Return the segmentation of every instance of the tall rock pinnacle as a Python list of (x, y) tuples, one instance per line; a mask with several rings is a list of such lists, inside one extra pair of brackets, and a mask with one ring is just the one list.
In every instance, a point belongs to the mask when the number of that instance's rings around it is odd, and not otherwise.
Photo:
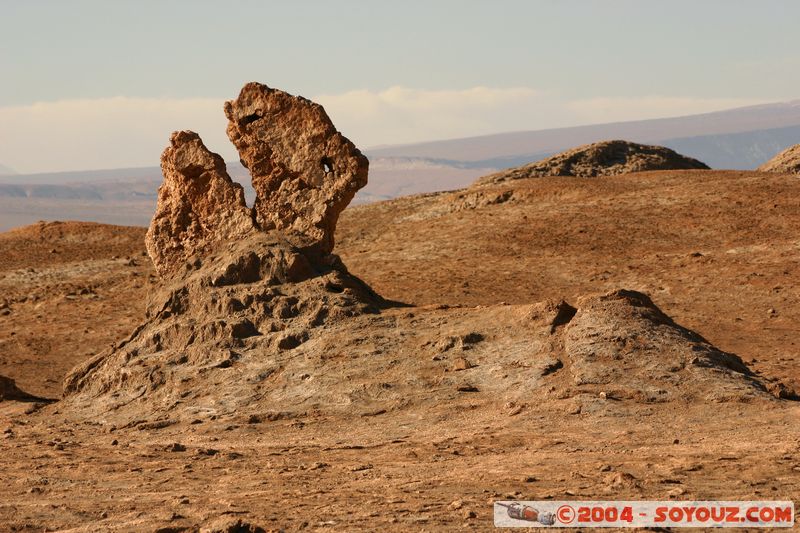
[(338, 132), (321, 106), (308, 100), (256, 83), (247, 83), (238, 98), (225, 104), (225, 113), (229, 121), (227, 133), (239, 152), (242, 163), (249, 169), (257, 196), (253, 210), (246, 206), (242, 187), (231, 179), (220, 156), (209, 151), (195, 132), (183, 131), (173, 133), (161, 159), (164, 182), (160, 188), (157, 208), (146, 238), (147, 248), (157, 270), (163, 276), (180, 271), (192, 257), (203, 254), (215, 244), (240, 239), (253, 232), (277, 232), (292, 245), (316, 258), (331, 253), (334, 246), (334, 232), (339, 215), (349, 203), (357, 191), (367, 184), (368, 160), (352, 143)]
[(227, 134), (239, 152), (242, 162), (250, 171), (257, 198), (254, 206), (256, 223), (264, 230), (278, 229), (300, 239), (299, 244), (321, 253), (330, 253), (334, 245), (334, 231), (340, 212), (349, 204), (357, 190), (367, 184), (368, 160), (352, 143), (338, 132), (321, 106), (313, 102), (258, 83), (248, 83), (241, 91), (238, 98), (225, 104), (225, 113), (229, 121)]

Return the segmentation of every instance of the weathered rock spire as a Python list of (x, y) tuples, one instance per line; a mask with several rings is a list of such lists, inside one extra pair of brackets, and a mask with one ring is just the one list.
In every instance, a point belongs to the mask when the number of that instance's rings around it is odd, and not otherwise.
[(368, 160), (352, 143), (338, 132), (321, 106), (308, 100), (256, 83), (247, 83), (238, 98), (225, 104), (225, 113), (229, 121), (227, 133), (239, 152), (242, 163), (250, 170), (257, 197), (252, 210), (246, 206), (242, 187), (231, 180), (221, 156), (209, 151), (196, 133), (188, 131), (174, 132), (161, 159), (164, 182), (160, 188), (157, 209), (148, 232), (146, 242), (149, 253), (159, 273), (165, 275), (182, 269), (189, 259), (206, 251), (216, 243), (239, 239), (254, 231), (279, 231), (289, 243), (315, 256), (328, 255), (334, 248), (334, 232), (339, 215), (360, 188), (367, 184)]

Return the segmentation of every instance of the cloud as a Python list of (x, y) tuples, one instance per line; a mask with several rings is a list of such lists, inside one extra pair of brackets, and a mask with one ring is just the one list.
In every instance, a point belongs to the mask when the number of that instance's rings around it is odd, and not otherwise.
[(115, 97), (111, 98), (47, 102), (24, 106), (0, 108), (0, 163), (11, 167), (21, 173), (132, 167), (158, 165), (160, 153), (168, 143), (169, 133), (179, 129), (191, 129), (200, 133), (210, 148), (232, 158), (235, 152), (225, 134), (226, 120), (222, 111), (223, 99), (160, 99)]
[(600, 123), (644, 119), (672, 117), (710, 112), (764, 103), (766, 100), (725, 98), (712, 99), (704, 98), (681, 98), (661, 96), (648, 96), (636, 98), (594, 98), (565, 102), (565, 107), (587, 123)]
[(563, 110), (554, 104), (554, 99), (547, 94), (528, 88), (499, 88), (478, 87), (462, 90), (419, 90), (400, 87), (394, 87), (379, 92), (360, 90), (335, 95), (323, 94), (315, 97), (326, 109), (339, 128), (363, 146), (405, 143), (484, 134), (503, 131), (538, 129), (558, 124), (559, 119), (572, 117), (558, 117)]
[[(530, 130), (595, 123), (692, 114), (752, 104), (757, 101), (737, 99), (701, 99), (652, 96), (637, 98), (602, 98), (567, 100), (555, 94), (524, 87), (508, 88), (477, 87), (461, 90), (421, 90), (397, 86), (380, 91), (357, 90), (339, 94), (311, 95), (313, 99), (323, 104), (338, 128), (361, 147), (480, 135), (507, 131)], [(226, 121), (222, 109), (224, 98), (171, 99), (115, 97), (110, 98), (60, 101), (13, 107), (0, 107), (0, 163), (23, 173), (157, 165), (170, 132), (179, 129), (190, 129), (199, 133), (209, 148), (229, 160), (239, 159), (225, 134)]]

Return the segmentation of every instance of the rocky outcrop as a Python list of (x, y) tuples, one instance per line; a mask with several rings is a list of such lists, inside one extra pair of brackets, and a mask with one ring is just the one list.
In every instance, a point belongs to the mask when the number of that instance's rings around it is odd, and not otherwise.
[[(146, 245), (162, 281), (151, 296), (145, 321), (129, 338), (73, 370), (65, 379), (64, 394), (70, 396), (96, 397), (113, 390), (114, 403), (127, 403), (141, 395), (141, 386), (150, 392), (145, 400), (152, 402), (172, 367), (181, 368), (181, 382), (191, 379), (184, 371), (194, 374), (231, 366), (239, 360), (242, 350), (281, 354), (308, 341), (327, 324), (342, 317), (375, 312), (384, 302), (366, 284), (349, 274), (339, 258), (331, 254), (337, 217), (367, 179), (367, 161), (353, 145), (336, 131), (321, 106), (259, 84), (247, 84), (238, 99), (224, 106), (231, 121), (229, 132), (252, 174), (257, 196), (254, 210), (246, 206), (242, 187), (232, 181), (220, 156), (209, 151), (195, 132), (175, 131), (161, 159), (164, 181), (159, 190), (158, 206), (146, 237)], [(175, 381), (169, 381), (170, 391), (174, 393)]]
[(209, 151), (196, 133), (189, 131), (180, 131), (172, 134), (169, 145), (160, 157), (164, 181), (159, 190), (157, 208), (146, 237), (147, 250), (158, 272), (163, 275), (183, 268), (186, 262), (193, 256), (202, 256), (210, 247), (219, 242), (240, 239), (255, 230), (251, 212), (246, 204), (242, 186), (234, 182), (228, 174), (223, 159), (218, 155)]
[(208, 150), (196, 132), (182, 131), (173, 133), (161, 159), (164, 181), (160, 188), (157, 209), (146, 238), (147, 249), (160, 275), (171, 275), (186, 269), (188, 263), (197, 261), (217, 244), (242, 239), (255, 232), (279, 232), (284, 240), (320, 260), (333, 251), (334, 233), (339, 215), (352, 199), (355, 193), (367, 183), (368, 161), (353, 144), (337, 131), (322, 107), (308, 100), (256, 83), (248, 83), (242, 90), (238, 98), (225, 104), (225, 113), (229, 120), (228, 135), (239, 151), (241, 160), (250, 171), (257, 197), (253, 209), (247, 208), (242, 187), (231, 179), (222, 158)]
[(759, 171), (767, 172), (793, 174), (800, 174), (800, 143), (781, 152), (758, 168)]
[(589, 177), (607, 176), (646, 171), (663, 170), (708, 169), (704, 163), (677, 153), (666, 147), (645, 145), (619, 140), (612, 140), (581, 146), (558, 154), (543, 160), (519, 167), (502, 171), (479, 179), (475, 185), (499, 183), (511, 180), (549, 176), (566, 176)]
[(679, 398), (692, 398), (715, 401), (726, 401), (764, 394), (765, 388), (738, 356), (719, 350), (698, 334), (680, 326), (660, 310), (647, 295), (635, 291), (619, 290), (605, 294), (580, 298), (577, 303), (578, 311), (565, 330), (564, 347), (570, 362), (569, 367), (576, 385), (584, 387), (599, 387), (609, 396), (619, 399), (632, 399), (647, 403), (670, 401)]
[(334, 232), (340, 212), (349, 204), (357, 190), (367, 184), (368, 160), (350, 141), (338, 132), (321, 106), (313, 102), (258, 83), (248, 83), (241, 91), (238, 98), (225, 104), (225, 113), (229, 121), (227, 134), (238, 150), (243, 164), (250, 171), (257, 198), (254, 207), (256, 221), (262, 230), (278, 229), (285, 232), (296, 244), (329, 254), (334, 247)]

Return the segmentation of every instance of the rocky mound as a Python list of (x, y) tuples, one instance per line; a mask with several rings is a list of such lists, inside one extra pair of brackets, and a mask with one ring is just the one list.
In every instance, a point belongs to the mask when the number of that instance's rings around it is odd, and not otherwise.
[(677, 153), (667, 147), (645, 145), (619, 140), (613, 140), (584, 145), (527, 165), (502, 171), (479, 179), (475, 185), (492, 184), (511, 180), (549, 176), (567, 176), (588, 177), (607, 176), (654, 170), (710, 169), (704, 163)]
[(768, 172), (794, 174), (800, 174), (800, 143), (781, 152), (758, 168), (759, 171)]
[(399, 411), (408, 405), (458, 405), (457, 399), (466, 393), (485, 402), (529, 403), (546, 398), (579, 399), (588, 410), (604, 406), (609, 399), (645, 402), (770, 398), (764, 387), (739, 358), (716, 349), (698, 335), (673, 323), (643, 294), (623, 290), (579, 300), (575, 309), (564, 302), (473, 308), (410, 308), (389, 305), (349, 272), (331, 250), (336, 219), (354, 193), (366, 180), (366, 163), (356, 148), (334, 130), (319, 106), (261, 85), (248, 84), (236, 102), (226, 104), (230, 135), (253, 174), (259, 198), (253, 211), (244, 204), (240, 188), (228, 178), (221, 158), (208, 151), (194, 132), (175, 132), (162, 158), (165, 181), (160, 190), (158, 208), (147, 236), (148, 249), (162, 278), (143, 323), (126, 339), (72, 371), (64, 383), (65, 411), (76, 417), (145, 428), (218, 417), (292, 417), (307, 413)]

